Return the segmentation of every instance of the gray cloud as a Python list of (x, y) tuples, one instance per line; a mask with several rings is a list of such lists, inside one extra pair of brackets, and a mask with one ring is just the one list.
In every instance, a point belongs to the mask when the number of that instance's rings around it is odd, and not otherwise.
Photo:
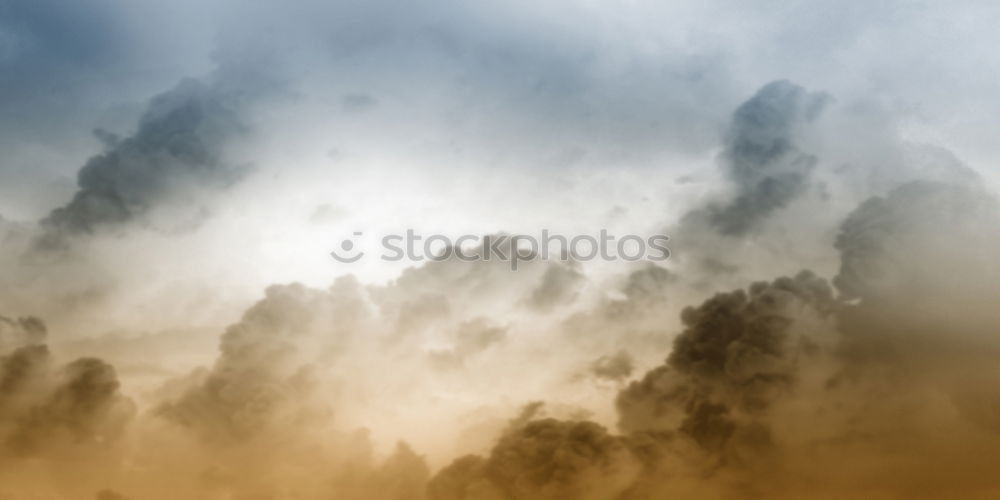
[(797, 138), (800, 127), (816, 118), (830, 98), (825, 94), (809, 92), (795, 84), (784, 80), (768, 83), (735, 111), (727, 133), (721, 159), (725, 175), (735, 188), (731, 201), (708, 207), (704, 213), (697, 213), (688, 217), (705, 217), (711, 226), (724, 235), (741, 236), (757, 228), (770, 215), (804, 193), (810, 185), (810, 175), (817, 162), (815, 157), (799, 149)]
[[(960, 284), (966, 292), (981, 291), (980, 286), (987, 286), (991, 274), (986, 249), (992, 247), (1000, 237), (1000, 209), (995, 198), (975, 182), (952, 183), (917, 181), (897, 187), (884, 196), (875, 196), (864, 202), (845, 219), (835, 244), (841, 255), (841, 265), (834, 282), (843, 295), (848, 298), (904, 300), (913, 294), (945, 289), (948, 283)], [(950, 267), (952, 272), (943, 277), (931, 267), (943, 265)], [(921, 262), (930, 267), (921, 273)]]
[(808, 353), (810, 341), (792, 328), (795, 321), (807, 312), (819, 317), (830, 314), (834, 306), (832, 291), (825, 281), (809, 273), (803, 273), (793, 278), (782, 278), (770, 283), (756, 283), (747, 290), (718, 294), (699, 306), (685, 309), (681, 315), (685, 330), (677, 336), (666, 364), (647, 373), (643, 379), (631, 384), (621, 392), (617, 400), (621, 428), (627, 431), (648, 431), (680, 429), (708, 448), (722, 448), (736, 430), (735, 412), (750, 416), (766, 409), (775, 398), (794, 384), (800, 357)]
[(631, 355), (627, 351), (623, 350), (613, 355), (603, 356), (594, 361), (590, 366), (590, 370), (593, 375), (598, 378), (617, 382), (621, 382), (629, 378), (632, 374), (634, 370), (634, 361)]
[(619, 498), (628, 489), (638, 472), (639, 464), (623, 441), (595, 423), (583, 421), (561, 421), (553, 419), (530, 420), (513, 427), (504, 433), (487, 458), (470, 456), (458, 460), (441, 471), (429, 485), (430, 498), (434, 500), (535, 499), (570, 498), (585, 500), (612, 499)]
[[(118, 373), (103, 359), (85, 358), (61, 367), (37, 320), (0, 317), (0, 445), (4, 496), (19, 473), (41, 470), (43, 485), (92, 484), (53, 496), (114, 498), (178, 497), (404, 499), (440, 500), (718, 498), (992, 496), (998, 414), (996, 250), (1000, 241), (997, 203), (978, 186), (916, 183), (881, 194), (904, 178), (977, 178), (950, 152), (916, 149), (930, 166), (870, 168), (884, 158), (908, 164), (899, 147), (869, 144), (834, 129), (845, 124), (868, 136), (864, 119), (832, 125), (815, 152), (801, 139), (828, 99), (784, 80), (765, 85), (731, 115), (717, 160), (731, 192), (719, 201), (694, 207), (697, 225), (675, 235), (707, 271), (645, 265), (599, 284), (574, 265), (534, 265), (513, 275), (501, 264), (427, 263), (382, 286), (341, 279), (331, 289), (276, 285), (223, 333), (214, 365), (178, 378), (144, 401), (154, 408), (132, 429), (135, 408), (119, 387)], [(243, 147), (274, 170), (237, 197), (286, 207), (321, 179), (354, 187), (357, 165), (390, 165), (374, 191), (389, 191), (399, 170), (405, 191), (442, 177), (428, 165), (449, 164), (468, 171), (479, 198), (495, 183), (511, 209), (529, 211), (499, 180), (533, 174), (518, 187), (547, 177), (581, 203), (579, 212), (555, 196), (553, 214), (588, 224), (587, 215), (672, 175), (670, 163), (702, 166), (738, 97), (776, 76), (833, 91), (850, 106), (857, 97), (877, 99), (910, 135), (936, 138), (985, 165), (992, 154), (988, 110), (995, 93), (990, 50), (995, 10), (979, 6), (847, 5), (834, 7), (799, 1), (775, 10), (731, 4), (585, 5), (568, 2), (484, 5), (434, 0), (403, 9), (394, 2), (171, 2), (164, 10), (99, 3), (70, 6), (15, 0), (0, 6), (1, 144), (13, 152), (0, 168), (4, 207), (22, 221), (34, 216), (28, 198), (75, 195), (45, 219), (43, 244), (52, 249), (89, 234), (122, 233), (133, 226), (190, 227), (218, 193), (247, 173), (227, 150), (247, 129), (244, 80), (257, 70), (289, 85), (295, 97), (267, 114), (267, 140)], [(159, 321), (140, 317), (167, 297), (183, 296), (183, 322), (199, 322), (249, 271), (231, 279), (208, 263), (194, 270), (205, 289), (170, 288), (188, 255), (233, 255), (215, 248), (178, 250), (189, 241), (162, 233), (166, 260), (78, 261), (65, 267), (25, 266), (4, 258), (0, 275), (23, 313), (37, 313), (33, 303), (92, 311), (93, 322), (64, 321), (75, 329), (102, 330), (115, 314), (141, 304), (127, 328), (155, 331)], [(550, 398), (557, 404), (594, 403), (600, 423), (614, 421), (609, 393), (636, 373), (644, 374), (618, 393), (619, 433), (582, 419), (542, 419), (535, 404), (501, 431), (476, 426), (514, 401)], [(64, 128), (122, 130), (145, 108), (135, 134), (96, 133), (104, 149), (81, 170), (77, 187), (37, 187), (62, 169), (63, 159), (92, 153)], [(468, 425), (481, 454), (458, 459), (432, 478), (420, 450), (441, 454), (448, 427)], [(835, 222), (855, 202), (827, 181), (816, 157), (837, 149), (857, 152), (829, 170), (871, 198), (847, 217), (832, 250)], [(381, 463), (364, 438), (344, 438), (329, 425), (368, 426), (383, 439), (419, 433), (422, 446), (400, 445)], [(373, 210), (332, 197), (312, 218), (326, 230)], [(219, 28), (217, 47), (162, 17), (168, 9)], [(182, 74), (205, 74), (209, 51), (222, 70), (207, 79), (185, 82), (145, 106), (133, 104)], [(86, 467), (128, 442), (128, 457), (91, 481)], [(654, 224), (667, 213), (628, 206), (613, 221)], [(791, 265), (817, 271), (744, 286), (752, 277), (787, 275)], [(44, 270), (64, 288), (26, 285)], [(313, 152), (341, 150), (333, 170)], [(155, 278), (150, 283), (116, 282), (116, 274)], [(697, 175), (677, 195), (700, 196)], [(23, 235), (23, 227), (0, 220), (2, 233)], [(225, 248), (266, 247), (251, 237)], [(156, 54), (200, 61), (175, 66)], [(120, 258), (105, 239), (93, 249)], [(677, 308), (719, 292), (676, 317)], [(582, 182), (597, 184), (596, 194), (577, 190)], [(833, 289), (819, 275), (836, 273)], [(442, 359), (450, 370), (426, 369)]]
[[(56, 370), (46, 341), (45, 324), (35, 318), (22, 318), (15, 321), (0, 316), (0, 348), (0, 396), (0, 455), (23, 457), (52, 453), (68, 445), (80, 447), (96, 452), (102, 447), (112, 447), (122, 435), (125, 427), (135, 415), (134, 403), (120, 393), (117, 374), (111, 365), (97, 358), (80, 358)], [(11, 351), (10, 334), (12, 330), (16, 337)]]
[(245, 166), (228, 164), (224, 156), (224, 143), (247, 130), (239, 115), (240, 95), (214, 84), (208, 84), (195, 80), (185, 80), (173, 89), (154, 98), (144, 114), (134, 135), (122, 140), (105, 132), (99, 133), (108, 148), (105, 152), (90, 159), (78, 173), (78, 191), (67, 205), (56, 209), (41, 222), (46, 232), (41, 241), (42, 246), (60, 246), (66, 238), (140, 221), (159, 205), (173, 197), (187, 195), (192, 189), (221, 188), (236, 182), (245, 172)]

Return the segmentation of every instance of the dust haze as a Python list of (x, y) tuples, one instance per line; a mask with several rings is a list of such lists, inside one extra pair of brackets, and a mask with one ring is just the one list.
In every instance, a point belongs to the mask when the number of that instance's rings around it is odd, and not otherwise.
[[(1000, 492), (992, 467), (1000, 458), (1000, 192), (997, 187), (995, 55), (993, 30), (1000, 8), (970, 1), (938, 6), (793, 3), (753, 7), (729, 2), (481, 4), (454, 2), (181, 2), (160, 6), (13, 0), (0, 9), (0, 249), (0, 499), (107, 500), (539, 500), (996, 498)], [(449, 259), (385, 262), (371, 254), (351, 265), (329, 258), (344, 239), (363, 231), (358, 247), (373, 248), (382, 234), (535, 234), (543, 227), (562, 234), (667, 234), (670, 258), (662, 262), (555, 258), (519, 262)]]

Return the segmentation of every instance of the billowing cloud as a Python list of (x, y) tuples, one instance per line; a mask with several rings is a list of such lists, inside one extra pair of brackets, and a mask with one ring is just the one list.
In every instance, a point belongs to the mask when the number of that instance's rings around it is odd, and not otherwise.
[[(40, 242), (43, 247), (64, 245), (67, 238), (83, 234), (92, 234), (103, 229), (112, 229), (133, 222), (151, 222), (148, 218), (163, 204), (174, 201), (174, 206), (187, 204), (198, 190), (225, 187), (239, 180), (245, 172), (246, 165), (232, 165), (224, 156), (224, 147), (227, 141), (247, 130), (240, 117), (241, 95), (218, 84), (208, 84), (188, 78), (173, 89), (154, 98), (145, 112), (134, 135), (123, 139), (99, 129), (98, 135), (105, 144), (105, 151), (89, 160), (80, 170), (77, 180), (79, 189), (68, 204), (54, 210), (41, 222), (45, 232)], [(194, 213), (186, 216), (199, 216), (195, 207)], [(178, 223), (190, 222), (182, 219)]]
[[(995, 498), (1000, 488), (991, 467), (1000, 459), (998, 265), (1000, 218), (992, 174), (995, 86), (991, 45), (996, 9), (989, 6), (825, 6), (795, 1), (779, 9), (697, 3), (621, 6), (519, 2), (491, 5), (432, 0), (404, 10), (392, 2), (175, 2), (159, 7), (15, 0), (0, 6), (0, 141), (6, 153), (0, 169), (0, 435), (0, 497), (53, 499), (640, 500), (659, 498)], [(519, 263), (428, 259), (417, 263), (380, 261), (370, 244), (386, 234), (534, 234), (543, 227), (565, 234), (646, 234), (667, 227), (673, 253), (667, 262), (541, 261)], [(349, 234), (365, 259), (351, 265), (330, 261), (327, 252)]]
[(435, 500), (538, 499), (569, 498), (590, 500), (619, 498), (629, 487), (639, 470), (639, 464), (622, 441), (597, 424), (584, 421), (577, 422), (544, 419), (528, 421), (511, 429), (500, 438), (488, 457), (484, 458), (469, 456), (458, 460), (441, 471), (430, 484), (430, 497)]
[[(999, 245), (994, 198), (975, 186), (921, 182), (906, 185), (864, 203), (845, 220), (837, 244), (843, 263), (836, 281), (841, 296), (825, 280), (809, 272), (717, 295), (681, 313), (684, 329), (676, 338), (667, 360), (624, 388), (616, 398), (621, 436), (605, 435), (620, 447), (623, 459), (594, 459), (608, 468), (613, 463), (632, 463), (632, 471), (613, 492), (603, 497), (600, 488), (564, 493), (594, 475), (584, 459), (574, 462), (581, 468), (522, 479), (490, 476), (488, 464), (502, 456), (531, 471), (548, 471), (507, 448), (524, 437), (509, 429), (486, 458), (470, 457), (457, 460), (430, 482), (436, 498), (519, 498), (527, 496), (586, 498), (644, 499), (653, 492), (681, 491), (688, 495), (793, 498), (821, 483), (831, 499), (860, 494), (890, 498), (894, 491), (929, 496), (962, 490), (973, 496), (992, 491), (996, 485), (973, 481), (975, 467), (965, 462), (936, 470), (933, 460), (903, 459), (906, 454), (959, 456), (974, 449), (985, 452), (976, 441), (994, 442), (997, 371), (991, 360), (1000, 345), (990, 333), (1000, 320), (980, 297), (992, 297), (996, 281), (984, 259)], [(529, 418), (513, 428), (520, 429), (596, 425)], [(887, 468), (892, 474), (865, 478), (861, 469), (833, 465), (851, 460)], [(909, 488), (904, 479), (923, 475), (934, 479), (921, 493)], [(949, 266), (927, 267), (928, 257)], [(532, 453), (544, 453), (545, 446), (531, 445)], [(555, 467), (559, 459), (543, 459), (547, 467)], [(958, 240), (976, 242), (970, 246), (953, 244)], [(617, 477), (607, 469), (598, 475)], [(553, 429), (544, 435), (561, 436)]]
[(708, 207), (704, 213), (696, 212), (687, 217), (704, 218), (714, 229), (724, 235), (741, 236), (756, 229), (770, 215), (803, 194), (810, 186), (810, 177), (818, 159), (799, 148), (800, 128), (816, 118), (830, 99), (826, 94), (810, 92), (791, 82), (782, 80), (768, 83), (735, 111), (725, 137), (725, 147), (719, 158), (726, 178), (732, 183), (734, 190), (729, 201)]

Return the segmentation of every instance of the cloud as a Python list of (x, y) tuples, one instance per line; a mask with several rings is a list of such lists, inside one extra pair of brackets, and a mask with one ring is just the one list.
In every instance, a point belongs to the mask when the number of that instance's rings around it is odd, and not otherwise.
[(632, 374), (634, 370), (634, 362), (632, 356), (626, 351), (623, 350), (613, 355), (600, 357), (592, 363), (590, 369), (592, 374), (599, 379), (606, 379), (612, 381), (620, 382), (629, 378)]
[(801, 150), (798, 141), (801, 128), (818, 117), (831, 98), (825, 94), (809, 92), (797, 85), (785, 80), (770, 82), (758, 90), (756, 94), (737, 108), (732, 117), (725, 138), (725, 147), (720, 157), (725, 178), (735, 187), (730, 201), (711, 205), (702, 212), (695, 212), (687, 217), (705, 218), (708, 224), (721, 234), (731, 236), (743, 236), (758, 228), (769, 216), (803, 194), (810, 186), (810, 175), (817, 162), (817, 158)]
[(619, 394), (617, 401), (621, 429), (628, 431), (648, 431), (678, 429), (691, 434), (700, 443), (713, 448), (721, 448), (737, 429), (729, 414), (739, 412), (749, 417), (768, 408), (772, 401), (794, 385), (800, 363), (809, 362), (807, 357), (815, 341), (806, 336), (809, 332), (798, 332), (792, 327), (801, 315), (808, 314), (821, 318), (829, 314), (834, 306), (832, 291), (824, 281), (809, 273), (803, 273), (793, 278), (783, 278), (770, 283), (755, 283), (747, 291), (739, 290), (714, 296), (698, 307), (685, 309), (681, 315), (685, 329), (674, 341), (673, 349), (665, 365), (649, 372), (639, 381), (632, 383)]
[(69, 203), (52, 211), (41, 223), (45, 231), (40, 243), (44, 247), (61, 246), (69, 238), (137, 222), (150, 223), (149, 216), (160, 206), (176, 199), (189, 199), (197, 190), (224, 188), (239, 180), (246, 173), (246, 166), (228, 164), (224, 156), (226, 142), (247, 131), (240, 117), (240, 95), (219, 86), (188, 78), (173, 89), (152, 99), (133, 136), (121, 140), (105, 132), (99, 133), (106, 145), (106, 151), (90, 159), (80, 170), (77, 181), (79, 189)]
[(632, 482), (639, 469), (639, 464), (622, 441), (597, 424), (583, 421), (576, 422), (544, 419), (529, 421), (511, 429), (500, 438), (487, 458), (469, 456), (458, 460), (438, 473), (429, 485), (430, 499), (437, 500), (535, 499), (566, 498), (590, 500), (619, 498)]
[[(434, 0), (407, 11), (386, 3), (172, 2), (166, 7), (58, 7), (44, 0), (0, 6), (0, 99), (10, 106), (0, 133), (11, 167), (0, 166), (5, 214), (26, 221), (63, 200), (41, 223), (38, 246), (79, 250), (65, 259), (18, 260), (22, 251), (6, 252), (0, 263), (6, 310), (47, 319), (0, 317), (0, 497), (156, 498), (534, 499), (995, 497), (1000, 397), (996, 251), (1000, 243), (997, 203), (968, 164), (989, 164), (991, 118), (968, 108), (988, 109), (996, 85), (987, 77), (989, 37), (990, 14), (979, 8), (824, 7), (805, 2), (776, 10), (694, 4), (615, 6), (555, 4), (476, 5)], [(367, 233), (416, 220), (424, 229), (517, 230), (552, 222), (578, 229), (606, 223), (632, 231), (663, 226), (675, 214), (689, 214), (671, 233), (681, 259), (658, 264), (527, 263), (514, 274), (506, 263), (430, 262), (372, 280), (344, 276), (319, 258), (327, 234), (364, 221)], [(0, 243), (15, 250), (33, 235), (29, 225), (0, 220)], [(75, 187), (57, 181), (94, 147), (82, 131), (94, 129), (103, 150), (83, 165)], [(289, 91), (286, 101), (258, 109), (260, 87), (276, 82)], [(218, 353), (204, 352), (204, 341), (170, 340), (164, 325), (184, 325), (183, 337), (219, 337)], [(213, 67), (218, 70), (145, 101), (152, 88)], [(216, 210), (208, 231), (189, 231)], [(523, 401), (534, 401), (510, 422), (505, 419)], [(915, 144), (930, 138), (950, 149)]]
[(12, 350), (0, 350), (0, 456), (15, 457), (51, 456), (67, 448), (78, 448), (99, 455), (115, 447), (135, 414), (135, 404), (122, 394), (116, 372), (112, 366), (97, 358), (80, 358), (57, 369), (45, 340), (46, 326), (37, 318), (23, 318), (15, 322), (6, 318), (0, 318), (4, 330), (20, 329), (21, 338)]
[(357, 282), (345, 280), (329, 293), (311, 289), (298, 284), (269, 287), (265, 297), (245, 312), (241, 320), (227, 328), (220, 341), (220, 354), (212, 369), (175, 400), (164, 403), (157, 411), (161, 416), (189, 430), (206, 443), (235, 443), (282, 434), (292, 422), (324, 424), (325, 406), (311, 398), (315, 383), (309, 366), (310, 360), (303, 348), (314, 341), (318, 332), (334, 336), (323, 339), (326, 352), (347, 341), (357, 316), (351, 309), (359, 303)]
[(531, 308), (540, 312), (550, 311), (556, 307), (572, 301), (576, 298), (579, 289), (585, 280), (582, 274), (571, 263), (564, 265), (554, 265), (549, 267), (542, 276), (540, 285), (527, 297)]
[(134, 415), (135, 411), (133, 403), (119, 393), (119, 384), (114, 368), (96, 358), (82, 358), (66, 365), (58, 376), (58, 381), (47, 399), (30, 408), (12, 434), (7, 437), (8, 444), (17, 454), (33, 454), (43, 449), (54, 439), (64, 439), (76, 444), (97, 445), (114, 442)]
[(5, 352), (17, 347), (42, 343), (45, 339), (47, 333), (47, 329), (44, 323), (39, 319), (34, 317), (8, 318), (0, 315), (0, 352)]
[[(810, 271), (713, 296), (681, 313), (683, 325), (665, 362), (623, 388), (616, 399), (620, 436), (601, 430), (597, 423), (550, 420), (531, 413), (514, 420), (487, 455), (462, 457), (440, 471), (430, 483), (431, 498), (452, 499), (559, 497), (633, 499), (670, 491), (689, 496), (796, 498), (821, 483), (830, 499), (863, 494), (883, 499), (903, 491), (927, 497), (960, 490), (975, 497), (993, 487), (973, 480), (975, 467), (958, 458), (974, 449), (987, 453), (977, 442), (994, 442), (998, 373), (993, 362), (1000, 345), (990, 332), (1000, 321), (985, 297), (994, 297), (996, 278), (987, 259), (1000, 244), (994, 198), (975, 185), (915, 182), (863, 203), (844, 220), (837, 243), (842, 265), (834, 287)], [(592, 448), (580, 444), (564, 455), (556, 450), (582, 427), (592, 428), (594, 438), (621, 452), (615, 460), (596, 450), (573, 462), (577, 467), (557, 469), (561, 459)], [(923, 456), (956, 456), (955, 466), (937, 467)], [(933, 478), (918, 492), (906, 484), (914, 477)], [(601, 486), (576, 489), (595, 476), (612, 478)], [(631, 463), (625, 476), (599, 468)], [(871, 477), (863, 471), (876, 466), (892, 472)], [(853, 460), (865, 466), (835, 467)]]
[[(992, 275), (985, 249), (993, 247), (1000, 237), (1000, 219), (997, 215), (997, 200), (977, 184), (916, 181), (895, 188), (886, 195), (873, 197), (863, 203), (846, 218), (835, 243), (842, 257), (839, 271), (833, 281), (845, 297), (873, 300), (903, 300), (915, 293), (941, 293), (958, 285), (967, 293), (978, 291)], [(932, 268), (923, 266), (947, 266), (953, 270), (949, 273), (941, 273)]]

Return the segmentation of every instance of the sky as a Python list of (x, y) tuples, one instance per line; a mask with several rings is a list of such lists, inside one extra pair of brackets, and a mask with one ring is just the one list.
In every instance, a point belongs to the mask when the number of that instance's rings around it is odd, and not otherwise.
[[(18, 498), (353, 498), (438, 500), (708, 498), (798, 498), (815, 483), (831, 498), (993, 497), (1000, 490), (973, 460), (934, 470), (921, 456), (968, 457), (997, 440), (995, 351), (996, 247), (1000, 242), (996, 202), (1000, 53), (994, 50), (1000, 9), (994, 2), (618, 1), (305, 0), (130, 2), (122, 0), (0, 0), (0, 470), (13, 470), (0, 494)], [(514, 272), (504, 263), (377, 259), (381, 237), (408, 232), (449, 237), (542, 234), (667, 236), (671, 255), (665, 260), (539, 258)], [(366, 252), (353, 264), (330, 257), (338, 249)]]

